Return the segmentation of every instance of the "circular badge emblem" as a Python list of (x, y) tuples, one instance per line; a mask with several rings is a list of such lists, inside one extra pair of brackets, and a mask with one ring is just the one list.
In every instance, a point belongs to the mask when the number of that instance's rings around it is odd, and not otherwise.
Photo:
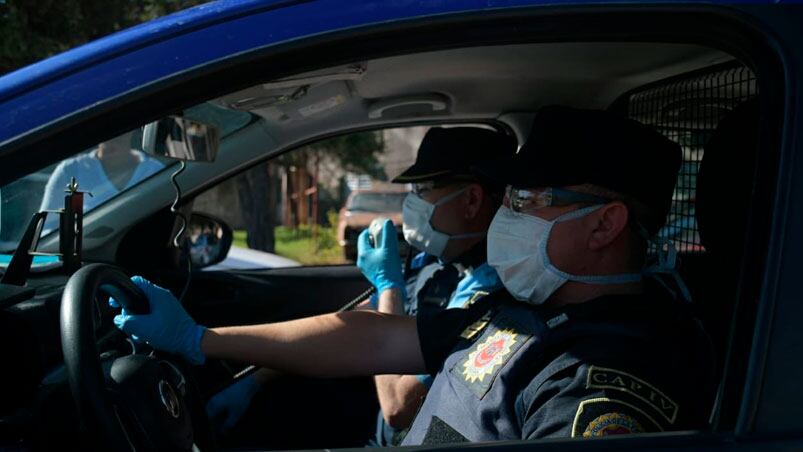
[(511, 346), (516, 343), (516, 336), (518, 335), (511, 330), (501, 330), (496, 332), (480, 344), (469, 354), (468, 358), (463, 365), (464, 366), (463, 375), (468, 382), (483, 381), (486, 375), (491, 375), (497, 366), (502, 364), (505, 358), (511, 351)]
[(644, 432), (643, 428), (636, 420), (629, 416), (621, 413), (614, 412), (612, 413), (607, 413), (596, 418), (589, 423), (583, 434), (583, 437), (599, 437), (613, 435), (631, 434)]

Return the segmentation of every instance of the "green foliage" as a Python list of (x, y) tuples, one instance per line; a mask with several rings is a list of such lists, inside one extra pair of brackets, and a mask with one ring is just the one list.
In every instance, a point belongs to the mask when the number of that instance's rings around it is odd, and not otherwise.
[(277, 254), (297, 261), (305, 265), (339, 264), (344, 262), (343, 252), (335, 237), (335, 231), (334, 227), (317, 226), (317, 238), (313, 226), (301, 224), (297, 228), (275, 227), (275, 249)]
[(340, 167), (346, 171), (361, 174), (367, 174), (377, 179), (386, 181), (387, 177), (377, 158), (384, 152), (384, 140), (380, 131), (353, 133), (319, 141), (302, 148), (287, 153), (276, 159), (280, 164), (287, 167), (294, 166), (304, 166), (316, 156), (332, 158), (339, 163)]
[(196, 5), (207, 2), (203, 0), (9, 0), (0, 4), (0, 73), (5, 73), (139, 23)]
[(339, 221), (339, 216), (337, 211), (333, 209), (329, 209), (326, 213), (327, 221), (328, 225), (333, 228), (334, 228), (338, 225)]
[[(276, 254), (292, 259), (304, 265), (320, 265), (345, 263), (342, 249), (337, 242), (336, 235), (337, 213), (331, 210), (326, 214), (330, 222), (334, 219), (333, 227), (318, 226), (317, 239), (311, 225), (301, 225), (296, 228), (291, 228), (279, 226), (274, 229), (275, 245)], [(246, 231), (238, 230), (234, 233), (233, 246), (244, 248), (248, 248), (246, 241)]]
[(354, 173), (367, 174), (375, 178), (385, 180), (387, 177), (383, 168), (379, 165), (378, 156), (384, 152), (384, 140), (380, 131), (353, 133), (320, 141), (308, 146), (311, 150), (324, 152), (339, 161), (344, 169)]

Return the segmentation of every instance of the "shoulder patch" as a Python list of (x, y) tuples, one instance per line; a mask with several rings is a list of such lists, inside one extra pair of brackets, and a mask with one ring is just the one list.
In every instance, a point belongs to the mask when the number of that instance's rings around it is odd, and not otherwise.
[(649, 383), (625, 372), (613, 369), (594, 366), (590, 366), (588, 372), (587, 377), (586, 388), (607, 389), (611, 389), (621, 391), (629, 394), (643, 401), (651, 407), (672, 425), (676, 420), (679, 407), (675, 402)]
[[(504, 317), (498, 316), (492, 320), (479, 320), (485, 323), (476, 326), (485, 330), (475, 344), (467, 350), (465, 357), (457, 361), (450, 371), (453, 376), (463, 383), (481, 400), (490, 388), (496, 376), (515, 353), (524, 345), (531, 335), (526, 332)], [(476, 334), (471, 326), (463, 333), (472, 336)]]
[(598, 437), (614, 435), (641, 433), (645, 431), (635, 419), (625, 414), (616, 412), (612, 412), (599, 416), (590, 422), (583, 433), (583, 437)]
[(572, 430), (572, 437), (581, 437), (585, 438), (615, 435), (663, 431), (661, 427), (651, 416), (635, 406), (620, 400), (608, 398), (595, 398), (582, 401), (579, 405), (574, 420)]

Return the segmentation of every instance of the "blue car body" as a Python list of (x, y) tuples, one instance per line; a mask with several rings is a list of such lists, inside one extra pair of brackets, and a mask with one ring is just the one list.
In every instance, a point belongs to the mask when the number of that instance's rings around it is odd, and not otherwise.
[[(514, 0), (433, 1), (429, 2), (407, 1), (348, 1), (324, 0), (311, 2), (223, 0), (206, 4), (158, 19), (106, 37), (6, 75), (0, 81), (0, 149), (26, 136), (76, 115), (99, 109), (116, 98), (170, 81), (185, 74), (213, 66), (222, 66), (253, 53), (298, 40), (369, 28), (458, 15), (466, 16), (508, 12), (524, 8), (545, 8), (559, 6), (591, 6), (609, 3), (637, 5), (645, 2), (570, 1), (559, 2)], [(712, 5), (701, 1), (699, 5)]]

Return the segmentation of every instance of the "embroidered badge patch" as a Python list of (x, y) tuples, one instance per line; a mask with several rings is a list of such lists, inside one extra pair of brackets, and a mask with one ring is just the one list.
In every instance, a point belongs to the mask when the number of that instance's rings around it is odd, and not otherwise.
[(463, 371), (466, 381), (473, 382), (478, 381), (482, 382), (486, 377), (491, 375), (496, 366), (500, 365), (505, 361), (505, 357), (511, 353), (512, 347), (516, 342), (517, 333), (509, 329), (498, 331), (484, 341), (473, 351), (469, 354), (468, 358), (463, 364), (464, 369)]
[(467, 386), (478, 398), (482, 399), (488, 391), (497, 375), (516, 352), (530, 337), (511, 320), (497, 316), (491, 321), (480, 319), (482, 323), (463, 332), (470, 336), (474, 336), (478, 330), (484, 330), (482, 334), (470, 348), (462, 353), (466, 353), (463, 358), (459, 359), (450, 370), (452, 376)]
[(622, 413), (614, 412), (599, 416), (590, 422), (583, 433), (583, 438), (626, 434), (643, 433), (644, 431), (640, 424), (632, 417)]
[(612, 435), (663, 431), (661, 425), (649, 414), (639, 407), (624, 401), (605, 397), (586, 399), (579, 403), (572, 427), (572, 437), (596, 437)]

